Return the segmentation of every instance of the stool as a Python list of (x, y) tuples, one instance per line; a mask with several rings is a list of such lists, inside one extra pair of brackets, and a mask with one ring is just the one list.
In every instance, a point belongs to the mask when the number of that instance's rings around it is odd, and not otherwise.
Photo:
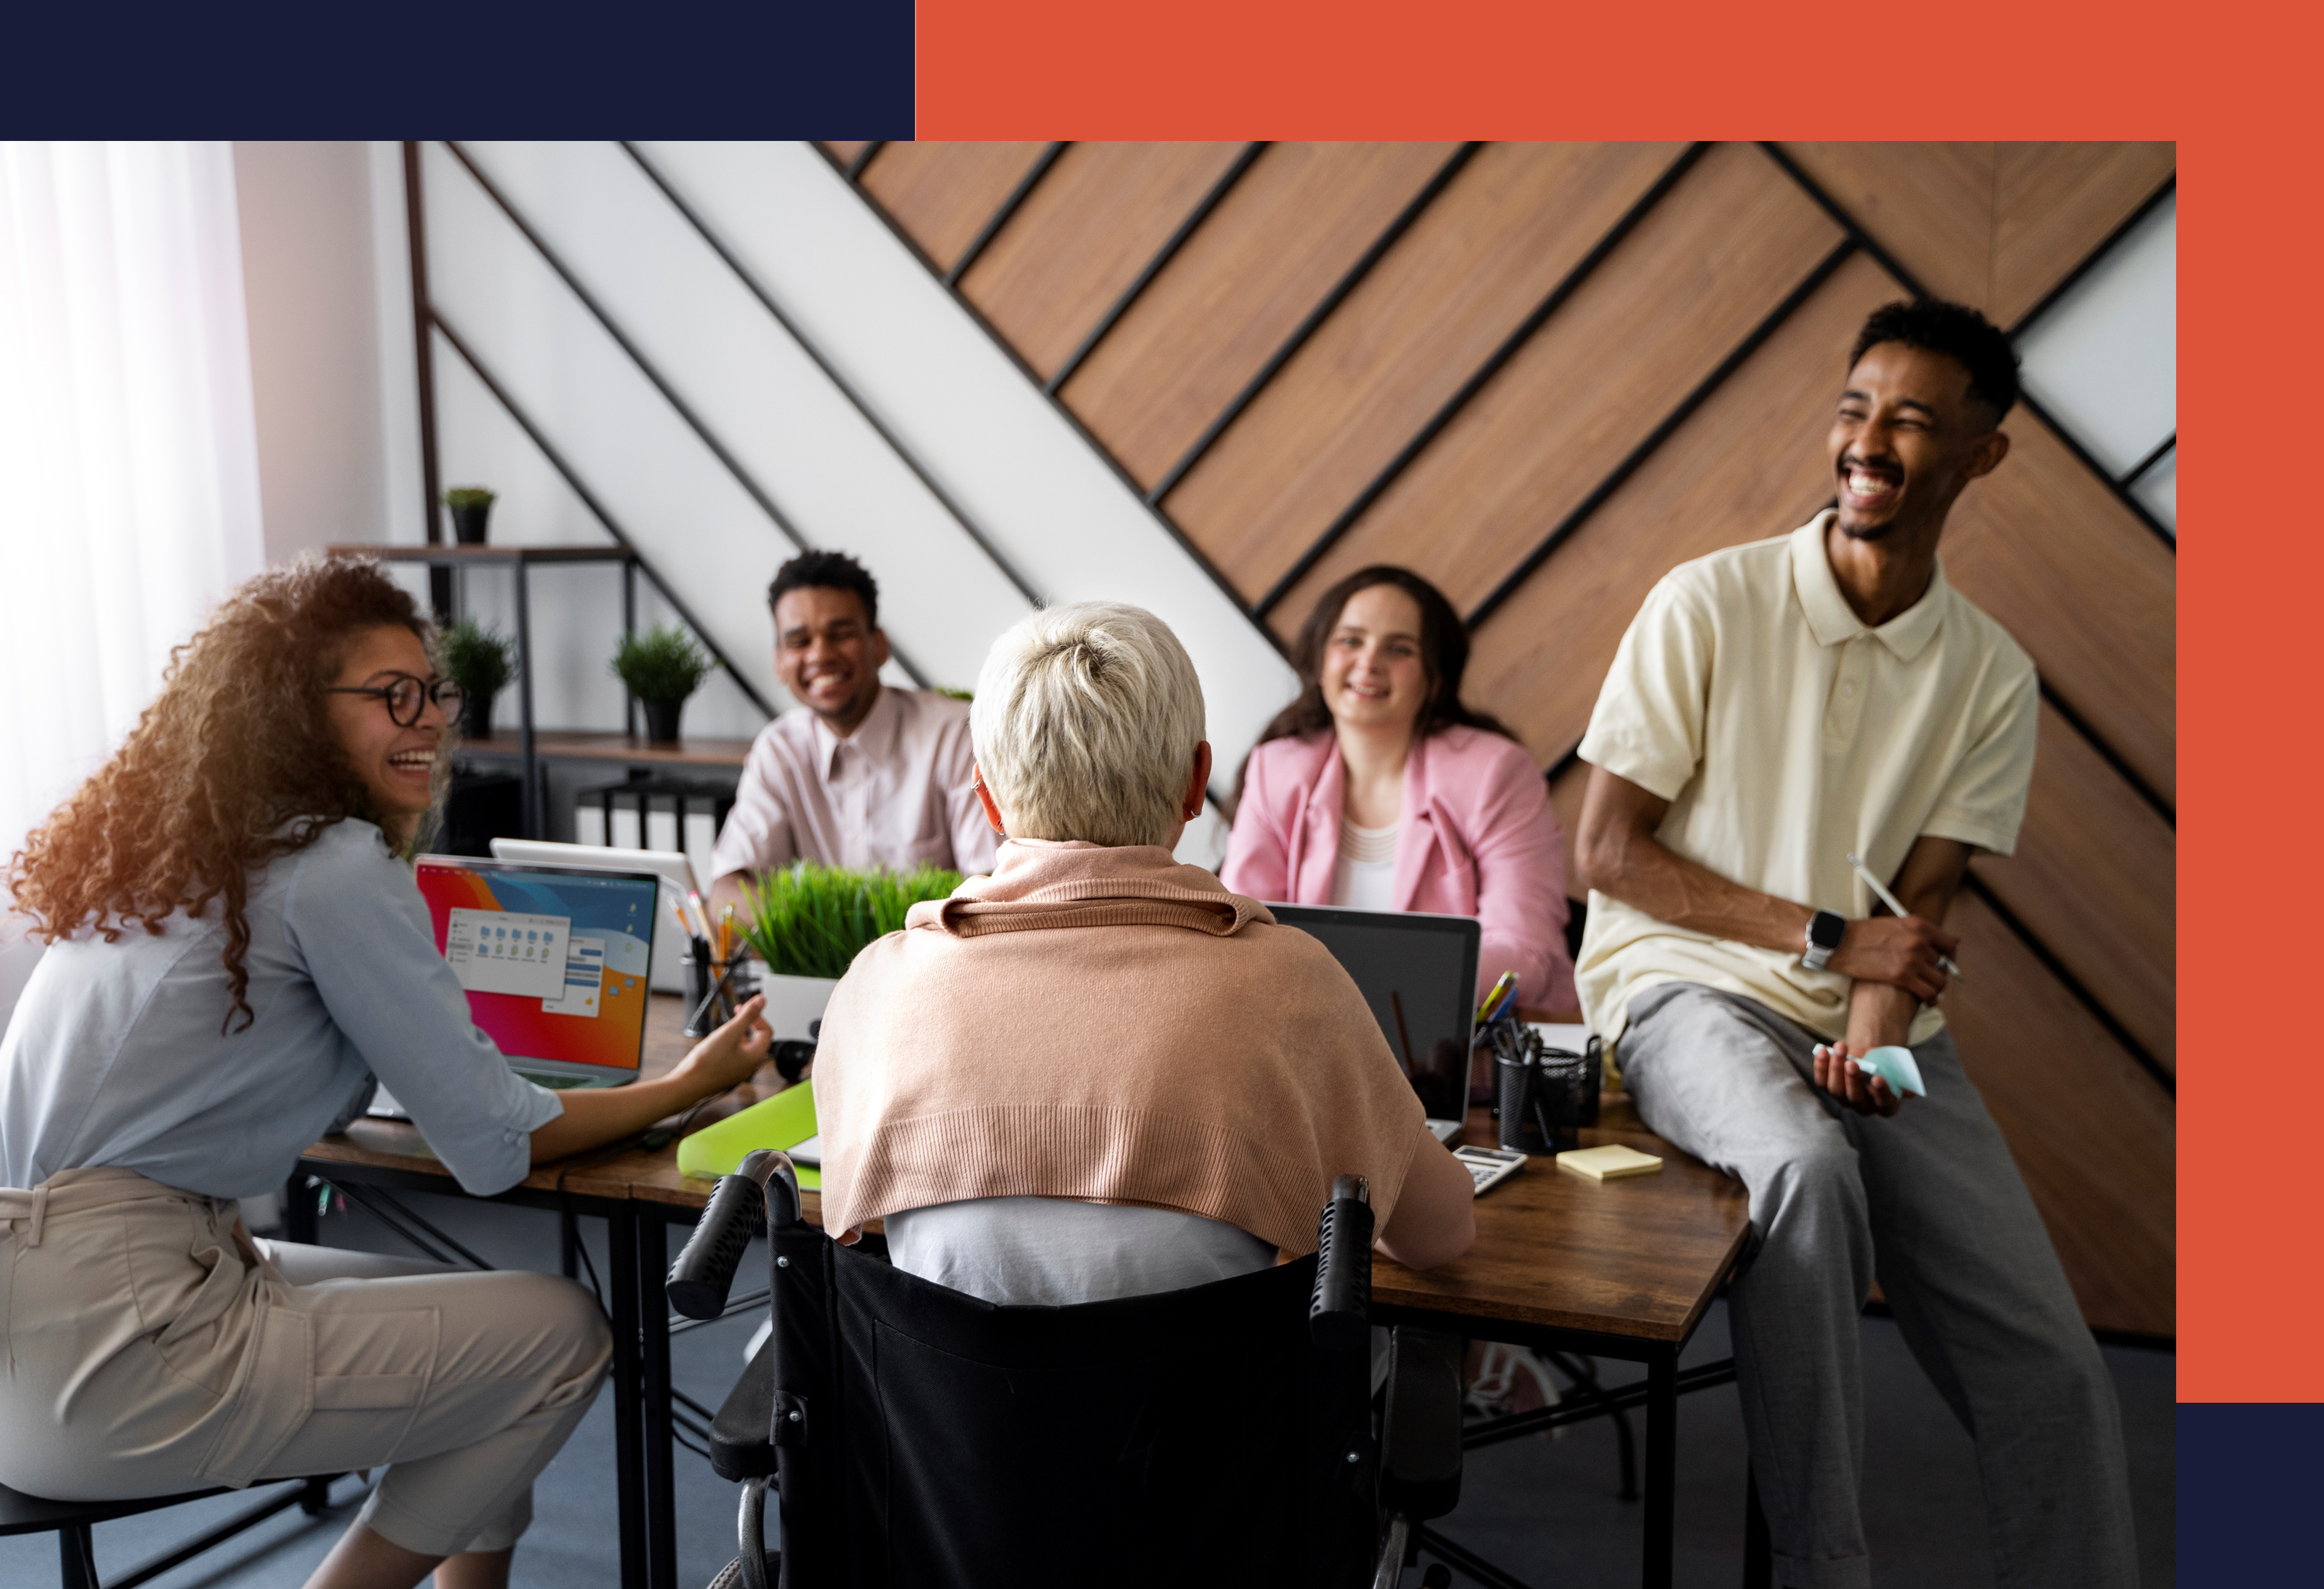
[(94, 1558), (92, 1528), (96, 1524), (179, 1505), (226, 1492), (220, 1486), (161, 1497), (98, 1501), (59, 1501), (31, 1496), (0, 1485), (0, 1537), (52, 1531), (59, 1535), (62, 1589), (132, 1589), (220, 1544), (294, 1504), (315, 1517), (328, 1507), (330, 1487), (339, 1474), (292, 1481), (287, 1490), (241, 1512), (195, 1538), (145, 1563), (108, 1584), (100, 1585)]

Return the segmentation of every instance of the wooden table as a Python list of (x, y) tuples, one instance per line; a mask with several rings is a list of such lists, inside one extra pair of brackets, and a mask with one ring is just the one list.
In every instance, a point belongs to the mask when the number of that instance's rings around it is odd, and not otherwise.
[[(1677, 1400), (1682, 1387), (1676, 1362), (1742, 1250), (1748, 1226), (1744, 1187), (1648, 1134), (1619, 1095), (1608, 1096), (1599, 1128), (1581, 1133), (1584, 1146), (1618, 1141), (1663, 1157), (1661, 1173), (1602, 1184), (1537, 1159), (1477, 1203), (1477, 1243), (1461, 1261), (1422, 1273), (1376, 1257), (1371, 1305), (1377, 1320), (1641, 1363), (1647, 1369), (1643, 1583), (1655, 1589), (1671, 1583)], [(669, 1309), (660, 1289), (669, 1264), (669, 1227), (694, 1222), (715, 1183), (678, 1174), (674, 1142), (544, 1166), (497, 1199), (608, 1219), (616, 1350), (616, 1430), (624, 1589), (676, 1589)], [(308, 1150), (300, 1168), (337, 1183), (457, 1194), (458, 1188), (408, 1122), (364, 1120)], [(643, 1074), (661, 1075), (687, 1051), (680, 1000), (657, 994), (650, 1016)], [(770, 1069), (695, 1115), (696, 1128), (771, 1095), (782, 1084)], [(1465, 1141), (1491, 1145), (1494, 1125), (1482, 1109), (1471, 1112)], [(803, 1194), (806, 1217), (819, 1222), (819, 1196)]]

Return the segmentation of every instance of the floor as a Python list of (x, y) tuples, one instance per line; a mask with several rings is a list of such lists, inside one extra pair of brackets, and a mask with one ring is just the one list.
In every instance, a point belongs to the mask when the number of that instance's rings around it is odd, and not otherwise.
[[(1892, 1322), (1876, 1316), (1864, 1322), (1867, 1406), (1867, 1525), (1880, 1589), (1969, 1589), (1993, 1582), (1971, 1444), (1911, 1360)], [(1533, 1437), (1473, 1454), (1465, 1474), (1462, 1506), (1441, 1526), (1526, 1584), (1570, 1589), (1636, 1584), (1640, 1508), (1618, 1499), (1613, 1428), (1597, 1419), (1553, 1439)], [(604, 1396), (535, 1487), (536, 1522), (514, 1557), (517, 1589), (573, 1589), (617, 1582), (611, 1404)], [(1688, 1589), (1732, 1589), (1740, 1580), (1745, 1453), (1735, 1391), (1724, 1386), (1681, 1403), (1676, 1582)], [(2174, 1356), (2166, 1351), (2107, 1347), (2123, 1408), (2146, 1589), (2168, 1589), (2175, 1574)], [(151, 1581), (161, 1589), (298, 1589), (355, 1512), (364, 1491), (353, 1477), (337, 1486), (337, 1506), (312, 1520), (294, 1508), (205, 1557)], [(548, 1214), (418, 1196), (412, 1204), (493, 1263), (554, 1269), (558, 1232)], [(733, 1493), (698, 1456), (677, 1452), (680, 1584), (706, 1584), (733, 1552)], [(97, 1528), (100, 1575), (109, 1581), (252, 1501), (230, 1496)], [(740, 1318), (693, 1331), (673, 1341), (673, 1372), (680, 1390), (714, 1407), (733, 1381), (752, 1321)], [(54, 1538), (0, 1538), (0, 1584), (29, 1586), (57, 1581)], [(323, 1239), (335, 1244), (409, 1254), (410, 1248), (357, 1210), (327, 1218)], [(1689, 1363), (1726, 1356), (1724, 1314), (1714, 1309), (1686, 1356)], [(601, 1275), (605, 1263), (602, 1233), (583, 1223)], [(1609, 1382), (1633, 1371), (1603, 1363)]]

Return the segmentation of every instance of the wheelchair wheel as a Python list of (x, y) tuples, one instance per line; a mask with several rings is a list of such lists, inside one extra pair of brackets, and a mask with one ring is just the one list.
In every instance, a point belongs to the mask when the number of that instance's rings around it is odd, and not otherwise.
[[(727, 1564), (711, 1582), (707, 1589), (744, 1589), (747, 1583), (742, 1558), (737, 1557)], [(772, 1584), (779, 1582), (779, 1552), (770, 1551), (765, 1554), (765, 1583)]]

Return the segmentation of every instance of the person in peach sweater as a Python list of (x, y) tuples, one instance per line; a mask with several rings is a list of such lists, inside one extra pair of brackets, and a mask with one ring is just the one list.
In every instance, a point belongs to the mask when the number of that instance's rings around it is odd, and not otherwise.
[(1300, 695), (1268, 725), (1242, 772), (1222, 880), (1237, 892), (1279, 902), (1476, 916), (1482, 926), (1478, 988), (1480, 998), (1504, 972), (1515, 972), (1522, 1002), (1564, 1012), (1578, 1005), (1566, 940), (1565, 840), (1538, 767), (1505, 726), (1460, 699), (1469, 640), (1456, 612), (1435, 587), (1406, 568), (1378, 565), (1353, 573), (1324, 594), (1299, 635), (1293, 658), (1304, 684)]
[(1141, 608), (1097, 603), (1053, 607), (1028, 616), (997, 640), (979, 678), (972, 719), (978, 794), (1001, 842), (993, 873), (910, 910), (906, 927), (863, 949), (833, 993), (815, 1065), (825, 1225), (845, 1242), (882, 1218), (891, 1259), (905, 1270), (997, 1303), (1064, 1305), (1178, 1289), (1255, 1270), (1316, 1248), (1317, 1216), (1336, 1175), (1366, 1176), (1383, 1252), (1411, 1268), (1456, 1259), (1474, 1239), (1469, 1172), (1435, 1141), (1362, 995), (1323, 946), (1172, 854), (1187, 820), (1200, 812), (1213, 761), (1193, 663), (1167, 627)]

